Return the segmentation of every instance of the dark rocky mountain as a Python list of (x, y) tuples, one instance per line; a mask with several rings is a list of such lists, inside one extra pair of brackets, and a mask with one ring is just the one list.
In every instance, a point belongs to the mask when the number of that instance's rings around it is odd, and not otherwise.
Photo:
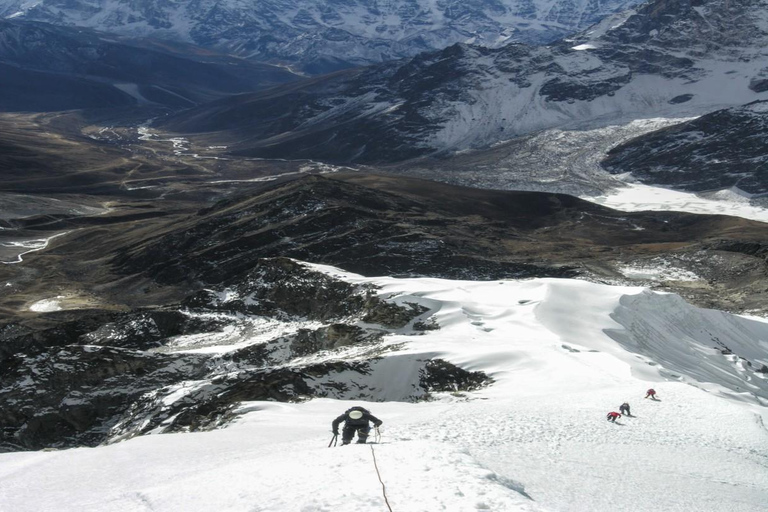
[(643, 182), (663, 185), (695, 192), (736, 188), (750, 195), (760, 195), (768, 193), (768, 102), (758, 101), (742, 107), (720, 110), (683, 123), (636, 138), (611, 150), (602, 164), (608, 172), (621, 173), (630, 172), (633, 176)]
[[(680, 250), (687, 252), (722, 246), (722, 241), (759, 242), (766, 225), (738, 218), (665, 212), (619, 212), (563, 194), (482, 190), (396, 176), (391, 177), (351, 173), (251, 184), (239, 182), (237, 192), (226, 186), (220, 190), (226, 198), (202, 208), (198, 196), (170, 195), (163, 201), (126, 196), (88, 196), (93, 211), (74, 212), (73, 216), (52, 213), (42, 217), (26, 214), (3, 220), (5, 229), (23, 229), (30, 236), (36, 232), (68, 232), (44, 252), (30, 254), (22, 267), (2, 266), (0, 278), (9, 283), (22, 283), (23, 293), (0, 297), (0, 307), (9, 318), (35, 296), (47, 294), (50, 287), (68, 288), (70, 279), (83, 280), (85, 288), (97, 289), (104, 302), (132, 308), (179, 300), (203, 286), (226, 282), (251, 268), (256, 260), (267, 257), (287, 257), (334, 265), (367, 275), (411, 275), (490, 280), (502, 277), (597, 275), (601, 280), (620, 277), (607, 262), (621, 260), (624, 253), (646, 256)], [(111, 209), (106, 213), (97, 207), (106, 205)]]
[(282, 63), (311, 74), (317, 74), (349, 67), (408, 57), (424, 51), (441, 49), (457, 42), (468, 42), (493, 47), (513, 41), (535, 44), (547, 43), (587, 27), (606, 16), (637, 4), (637, 0), (551, 0), (443, 0), (439, 2), (420, 0), (396, 0), (384, 2), (372, 0), (356, 0), (341, 2), (330, 0), (211, 1), (203, 0), (176, 2), (148, 0), (82, 1), (43, 0), (32, 4), (22, 0), (0, 0), (0, 17), (41, 21), (63, 25), (92, 28), (130, 36), (149, 36), (193, 43), (266, 62)]
[[(177, 432), (215, 428), (237, 417), (241, 400), (291, 401), (325, 396), (346, 399), (377, 399), (378, 372), (385, 372), (388, 349), (381, 336), (395, 329), (415, 335), (438, 327), (423, 308), (381, 300), (373, 291), (305, 267), (283, 256), (337, 265), (366, 274), (415, 275), (489, 279), (532, 276), (570, 276), (626, 283), (620, 268), (630, 262), (653, 261), (696, 272), (697, 284), (666, 282), (663, 289), (680, 292), (697, 304), (738, 311), (763, 311), (768, 308), (757, 291), (765, 288), (766, 224), (736, 218), (660, 212), (621, 213), (564, 195), (470, 189), (411, 179), (352, 173), (241, 187), (238, 192), (201, 209), (196, 202), (109, 198), (111, 211), (4, 219), (5, 228), (64, 232), (44, 251), (25, 255), (23, 265), (1, 265), (0, 328), (0, 446), (5, 450), (100, 444), (146, 433)], [(473, 389), (491, 382), (484, 374), (459, 370), (445, 361), (420, 358), (408, 362), (410, 387), (398, 400), (423, 400), (431, 390)], [(35, 306), (54, 298), (59, 311)], [(222, 353), (212, 350), (221, 345), (231, 347)]]
[(0, 20), (0, 111), (48, 111), (104, 107), (145, 106), (188, 107), (225, 96), (252, 91), (296, 80), (297, 76), (284, 69), (224, 55), (189, 45), (161, 43), (149, 40), (134, 40), (101, 34), (88, 30), (54, 26), (42, 23)]
[[(180, 305), (124, 313), (97, 311), (48, 315), (52, 327), (34, 332), (16, 324), (5, 325), (0, 331), (3, 342), (0, 354), (0, 397), (4, 405), (0, 418), (0, 451), (97, 444), (152, 432), (177, 432), (215, 428), (236, 417), (237, 403), (243, 400), (301, 401), (314, 397), (333, 397), (341, 399), (370, 399), (372, 390), (368, 384), (385, 349), (378, 341), (387, 330), (409, 326), (426, 311), (384, 303), (363, 287), (355, 287), (294, 263), (291, 259), (260, 260), (233, 285), (243, 299), (223, 300), (210, 290), (191, 295)], [(421, 362), (412, 391), (398, 399), (415, 401), (434, 389), (467, 389), (487, 383), (488, 379), (479, 372), (467, 372), (441, 360)], [(245, 340), (267, 322), (290, 327), (263, 344), (242, 343), (242, 348), (217, 356), (191, 350), (227, 342), (225, 331), (236, 329)], [(345, 362), (338, 354), (351, 348), (358, 351), (355, 362)], [(337, 384), (334, 380), (342, 373), (357, 373), (356, 386), (350, 387), (348, 374)], [(358, 319), (379, 327), (362, 329), (353, 324)]]
[(644, 117), (678, 117), (698, 115), (726, 106), (742, 105), (767, 95), (763, 82), (768, 74), (768, 12), (766, 0), (656, 0), (621, 15), (617, 15), (572, 38), (542, 48), (514, 44), (495, 49), (458, 44), (438, 52), (421, 54), (412, 59), (341, 73), (293, 86), (211, 103), (167, 119), (157, 126), (171, 132), (198, 135), (200, 143), (229, 144), (233, 154), (263, 157), (313, 158), (337, 162), (379, 163), (483, 147), (521, 135), (555, 127), (571, 128), (603, 126)]

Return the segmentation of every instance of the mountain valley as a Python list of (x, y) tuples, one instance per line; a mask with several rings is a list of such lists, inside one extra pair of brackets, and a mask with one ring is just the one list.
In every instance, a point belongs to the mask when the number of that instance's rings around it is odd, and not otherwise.
[[(0, 0), (0, 452), (0, 510), (315, 511), (389, 507), (388, 495), (397, 510), (756, 511), (766, 502), (768, 375), (768, 197), (766, 188), (768, 76), (768, 0), (534, 1), (244, 1), (82, 2)], [(352, 405), (364, 405), (385, 422), (364, 445), (328, 450), (330, 420)], [(634, 413), (611, 423), (604, 414), (629, 401)], [(641, 398), (648, 387), (659, 390), (660, 400)]]

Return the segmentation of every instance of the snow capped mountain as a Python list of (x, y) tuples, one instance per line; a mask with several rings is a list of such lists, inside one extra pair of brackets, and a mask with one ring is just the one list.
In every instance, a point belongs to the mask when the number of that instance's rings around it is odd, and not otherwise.
[[(378, 344), (384, 349), (365, 372), (341, 372), (329, 393), (366, 393), (369, 398), (343, 402), (330, 398), (284, 404), (247, 398), (230, 412), (238, 421), (227, 429), (204, 433), (151, 435), (97, 448), (0, 455), (1, 507), (16, 511), (188, 510), (281, 511), (386, 509), (387, 503), (395, 510), (602, 511), (624, 510), (651, 511), (668, 510), (756, 512), (765, 504), (768, 380), (762, 370), (768, 362), (768, 322), (694, 308), (675, 296), (632, 287), (620, 287), (557, 279), (509, 280), (478, 282), (425, 279), (366, 278), (331, 267), (306, 264), (307, 271), (320, 272), (348, 286), (373, 286), (381, 300), (417, 306), (436, 328), (415, 332), (412, 325), (384, 333)], [(402, 402), (419, 383), (418, 362), (437, 357), (491, 377), (493, 385), (475, 390), (434, 390), (429, 401)], [(380, 444), (328, 448), (331, 420), (353, 404), (365, 406), (384, 421)], [(304, 359), (316, 365), (361, 365), (365, 345), (332, 348)], [(176, 403), (196, 402), (202, 390), (215, 395), (218, 384), (183, 383), (163, 399), (169, 413)], [(238, 347), (209, 338), (207, 345), (175, 345), (175, 355), (200, 355), (202, 348), (230, 355)], [(605, 415), (627, 400), (633, 413), (612, 424)], [(273, 392), (294, 392), (291, 382), (273, 386)], [(643, 399), (647, 388), (655, 388), (660, 400)], [(325, 379), (316, 374), (313, 385), (323, 387)], [(253, 348), (266, 345), (254, 338), (247, 342)]]
[(199, 45), (224, 49), (262, 61), (286, 63), (311, 73), (413, 56), (419, 52), (438, 49), (460, 42), (496, 47), (512, 41), (546, 43), (589, 26), (605, 16), (636, 4), (638, 0), (439, 0), (358, 0), (342, 2), (330, 0), (223, 0), (119, 0), (73, 1), (51, 0), (0, 0), (0, 17), (25, 19), (92, 28), (132, 36), (150, 36), (193, 42)]
[(726, 106), (741, 105), (767, 96), (763, 81), (768, 71), (768, 4), (765, 0), (710, 0), (701, 2), (657, 0), (617, 17), (611, 18), (574, 38), (542, 48), (514, 44), (495, 49), (458, 44), (439, 52), (422, 54), (406, 62), (391, 63), (339, 74), (269, 94), (245, 96), (193, 110), (169, 120), (166, 128), (181, 132), (221, 132), (207, 135), (212, 140), (239, 140), (232, 148), (241, 154), (269, 157), (306, 157), (340, 161), (377, 162), (399, 160), (426, 154), (480, 148), (521, 135), (555, 127), (570, 129), (601, 126), (649, 117), (678, 117), (698, 115)]

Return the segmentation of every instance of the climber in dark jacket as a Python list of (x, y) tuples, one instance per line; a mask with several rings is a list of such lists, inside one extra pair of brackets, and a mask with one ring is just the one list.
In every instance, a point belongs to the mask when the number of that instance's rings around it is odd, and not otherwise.
[(342, 434), (342, 445), (346, 445), (350, 443), (357, 431), (358, 436), (357, 444), (365, 444), (370, 431), (370, 426), (369, 422), (373, 422), (376, 427), (380, 426), (383, 422), (372, 415), (369, 411), (362, 407), (356, 406), (349, 409), (343, 414), (336, 418), (332, 423), (332, 427), (334, 435), (339, 435), (338, 427), (341, 422), (345, 422)]

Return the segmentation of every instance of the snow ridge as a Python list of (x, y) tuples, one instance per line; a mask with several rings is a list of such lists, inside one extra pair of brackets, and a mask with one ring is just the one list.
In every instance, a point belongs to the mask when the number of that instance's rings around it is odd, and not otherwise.
[[(416, 403), (385, 401), (366, 404), (384, 422), (382, 442), (373, 448), (392, 510), (604, 511), (622, 509), (756, 512), (762, 506), (766, 489), (766, 374), (755, 369), (768, 361), (768, 322), (694, 308), (675, 296), (633, 287), (616, 287), (569, 280), (547, 279), (477, 282), (434, 279), (367, 278), (322, 265), (306, 265), (354, 284), (376, 284), (380, 298), (423, 304), (441, 328), (416, 336), (394, 332), (386, 336), (397, 350), (382, 357), (393, 361), (401, 356), (442, 357), (466, 369), (490, 372), (496, 381), (490, 388), (464, 393), (435, 393), (431, 401)], [(147, 436), (95, 449), (76, 449), (53, 453), (17, 453), (0, 455), (0, 476), (5, 484), (0, 506), (21, 512), (36, 510), (238, 510), (283, 511), (382, 509), (385, 505), (369, 447), (354, 445), (328, 450), (330, 421), (351, 403), (322, 397), (305, 403), (243, 402), (239, 421), (228, 428), (205, 433)], [(630, 401), (633, 413), (614, 424), (605, 421), (605, 414), (624, 401)], [(659, 401), (641, 399), (649, 386), (659, 391)]]

